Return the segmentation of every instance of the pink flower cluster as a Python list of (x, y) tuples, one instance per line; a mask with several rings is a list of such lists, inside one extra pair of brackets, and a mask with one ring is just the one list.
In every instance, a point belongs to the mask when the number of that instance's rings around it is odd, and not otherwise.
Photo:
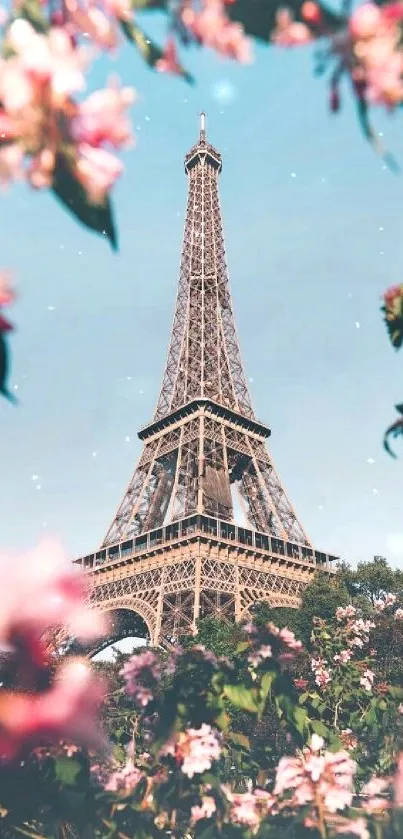
[(160, 678), (161, 672), (159, 663), (155, 653), (150, 650), (145, 650), (144, 652), (133, 655), (125, 664), (121, 672), (124, 678), (127, 692), (135, 701), (141, 707), (145, 707), (153, 700), (155, 688)]
[(403, 302), (403, 284), (399, 285), (396, 285), (389, 288), (384, 292), (383, 299), (385, 307), (388, 313), (398, 316), (401, 314)]
[(367, 668), (363, 673), (360, 679), (360, 684), (366, 691), (371, 692), (373, 687), (373, 683), (375, 678), (375, 673)]
[[(345, 750), (335, 753), (323, 752), (324, 741), (321, 737), (313, 735), (310, 746), (302, 755), (294, 757), (284, 757), (280, 759), (277, 770), (274, 794), (279, 795), (292, 791), (291, 806), (301, 807), (311, 802), (316, 808), (320, 802), (324, 810), (334, 813), (351, 805), (353, 794), (353, 780), (356, 769), (356, 765)], [(309, 817), (311, 826), (315, 810)]]
[(374, 603), (374, 607), (377, 612), (384, 612), (385, 608), (392, 607), (396, 602), (397, 596), (391, 593), (389, 593), (383, 598), (376, 599)]
[(252, 648), (251, 652), (248, 656), (248, 660), (252, 667), (256, 668), (265, 660), (273, 657), (281, 664), (286, 664), (294, 659), (295, 655), (301, 651), (303, 646), (301, 641), (297, 640), (293, 632), (286, 627), (280, 629), (271, 622), (268, 622), (264, 628), (263, 632), (259, 632), (256, 626), (252, 623), (248, 623), (244, 626), (244, 630), (249, 635)]
[(131, 791), (139, 782), (143, 776), (142, 772), (134, 765), (133, 761), (130, 757), (126, 762), (124, 766), (118, 769), (112, 773), (104, 784), (104, 788), (108, 791), (115, 792), (121, 792), (125, 794)]
[[(84, 48), (77, 45), (63, 26), (51, 26), (46, 34), (37, 33), (27, 20), (17, 18), (7, 29), (4, 46), (10, 54), (0, 60), (0, 181), (6, 183), (24, 176), (35, 189), (49, 188), (52, 184), (59, 154), (63, 154), (75, 176), (79, 181), (93, 203), (102, 203), (122, 171), (122, 165), (115, 155), (105, 147), (122, 148), (130, 142), (130, 129), (126, 114), (127, 109), (134, 99), (133, 90), (120, 88), (115, 82), (108, 89), (98, 91), (79, 104), (72, 99), (73, 95), (84, 90), (88, 56)], [(24, 169), (25, 158), (29, 161)]]
[(249, 39), (245, 36), (243, 28), (240, 24), (230, 21), (225, 12), (225, 3), (221, 0), (201, 0), (201, 9), (197, 12), (190, 1), (184, 2), (181, 14), (182, 23), (190, 31), (194, 38), (204, 45), (213, 49), (224, 56), (235, 59), (243, 63), (248, 63), (251, 59), (251, 49)]
[(240, 793), (233, 792), (227, 787), (222, 787), (230, 804), (230, 812), (229, 817), (231, 824), (236, 824), (245, 826), (251, 829), (252, 833), (257, 831), (262, 820), (264, 818), (275, 811), (277, 807), (277, 801), (276, 797), (266, 790), (257, 789), (252, 792)]
[[(87, 589), (84, 577), (67, 565), (59, 548), (51, 543), (45, 543), (29, 555), (18, 558), (1, 557), (3, 579), (7, 579), (7, 585), (0, 590), (0, 645), (6, 649), (15, 676), (11, 689), (3, 688), (0, 698), (0, 755), (4, 760), (16, 757), (23, 749), (45, 741), (75, 740), (92, 748), (100, 748), (105, 744), (97, 723), (96, 708), (103, 694), (103, 688), (82, 659), (69, 659), (59, 666), (53, 679), (48, 658), (46, 632), (66, 627), (69, 633), (82, 640), (87, 640), (102, 634), (107, 626), (99, 613), (84, 608)], [(45, 683), (50, 685), (44, 690), (40, 687)]]
[(198, 729), (188, 729), (175, 736), (165, 743), (160, 752), (160, 756), (172, 755), (184, 774), (191, 778), (196, 774), (200, 774), (211, 768), (212, 763), (220, 758), (221, 752), (221, 747), (219, 737), (217, 733), (213, 731), (210, 725), (204, 724)]
[(1, 313), (2, 307), (10, 305), (14, 302), (16, 295), (12, 285), (11, 274), (5, 271), (0, 271), (0, 331), (5, 333), (13, 330), (13, 325)]
[(350, 649), (356, 647), (361, 649), (368, 643), (371, 630), (375, 627), (375, 622), (356, 617), (357, 612), (356, 608), (350, 605), (346, 607), (339, 607), (336, 611), (336, 620), (340, 623), (345, 623), (344, 631), (346, 636), (346, 641), (347, 645)]
[(193, 824), (203, 819), (207, 819), (211, 817), (216, 811), (216, 806), (214, 798), (211, 796), (207, 795), (202, 798), (200, 805), (194, 805), (191, 809), (191, 820)]
[[(303, 22), (295, 21), (293, 13), (287, 8), (282, 8), (277, 11), (276, 18), (276, 25), (271, 35), (271, 42), (278, 46), (288, 47), (305, 45), (309, 43), (313, 40), (313, 36), (309, 27)], [(313, 4), (305, 3), (304, 6), (315, 5)]]
[(351, 44), (352, 74), (353, 81), (364, 89), (366, 100), (372, 103), (383, 104), (389, 108), (394, 108), (403, 102), (403, 54), (400, 33), (401, 23), (403, 19), (403, 3), (399, 1), (388, 3), (381, 7), (371, 2), (365, 3), (354, 10), (350, 18), (348, 32)]
[(321, 658), (316, 659), (312, 657), (311, 662), (311, 668), (314, 674), (316, 684), (322, 688), (326, 686), (331, 680), (331, 671), (327, 665), (327, 661)]

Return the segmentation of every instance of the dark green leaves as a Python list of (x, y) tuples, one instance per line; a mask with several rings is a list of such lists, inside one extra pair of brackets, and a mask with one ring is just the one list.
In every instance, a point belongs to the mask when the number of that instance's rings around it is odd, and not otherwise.
[(254, 688), (249, 688), (244, 684), (235, 685), (225, 684), (223, 690), (224, 694), (234, 706), (242, 710), (248, 711), (252, 713), (257, 713), (259, 710), (259, 704), (257, 692)]
[(101, 204), (95, 204), (90, 201), (84, 189), (76, 177), (66, 155), (60, 153), (57, 158), (53, 179), (52, 190), (62, 204), (85, 226), (105, 236), (109, 241), (113, 249), (117, 251), (117, 236), (110, 199), (107, 196)]
[(56, 779), (64, 785), (70, 786), (75, 784), (78, 776), (81, 770), (81, 766), (79, 762), (64, 755), (60, 755), (55, 761), (55, 773)]

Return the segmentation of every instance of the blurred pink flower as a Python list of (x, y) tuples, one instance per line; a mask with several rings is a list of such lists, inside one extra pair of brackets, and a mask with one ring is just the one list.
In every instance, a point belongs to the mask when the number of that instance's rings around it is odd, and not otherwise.
[(0, 307), (9, 305), (15, 301), (16, 295), (15, 291), (12, 285), (12, 276), (10, 272), (0, 271)]
[(347, 618), (354, 617), (356, 614), (356, 608), (350, 605), (346, 607), (338, 607), (335, 614), (338, 621), (341, 621)]
[(135, 701), (140, 707), (146, 707), (153, 698), (153, 690), (160, 678), (161, 674), (160, 664), (154, 652), (150, 650), (145, 651), (134, 655), (127, 661), (121, 671), (126, 685), (126, 691)]
[(246, 37), (242, 25), (229, 20), (225, 13), (225, 4), (220, 0), (202, 0), (202, 11), (196, 12), (190, 5), (186, 5), (181, 12), (182, 21), (185, 26), (194, 36), (198, 40), (207, 46), (226, 56), (247, 64), (251, 59), (251, 51), (250, 40)]
[(7, 579), (7, 588), (0, 589), (0, 642), (12, 644), (14, 636), (24, 635), (38, 637), (50, 628), (66, 628), (71, 634), (86, 640), (103, 634), (107, 626), (105, 617), (98, 612), (90, 611), (90, 620), (85, 626), (85, 632), (79, 632), (83, 627), (83, 614), (87, 614), (85, 603), (87, 592), (87, 582), (84, 576), (67, 563), (65, 556), (58, 544), (48, 541), (42, 543), (31, 552), (14, 559), (8, 556), (0, 557), (4, 575)]
[(7, 31), (6, 40), (7, 45), (15, 52), (17, 61), (16, 65), (25, 75), (25, 84), (35, 87), (41, 84), (48, 83), (56, 102), (61, 102), (73, 93), (85, 89), (84, 71), (87, 61), (84, 51), (74, 47), (68, 33), (61, 27), (52, 27), (46, 35), (38, 34), (29, 22), (21, 18), (17, 18), (11, 25)]
[(351, 834), (360, 838), (361, 839), (372, 839), (365, 819), (360, 817), (356, 819), (346, 819), (340, 824), (334, 826), (334, 832), (346, 835)]
[(209, 796), (204, 796), (201, 801), (201, 805), (194, 805), (191, 809), (191, 820), (194, 824), (202, 819), (207, 819), (211, 817), (216, 811), (216, 805), (213, 797)]
[(172, 38), (168, 38), (164, 48), (163, 54), (156, 64), (157, 71), (164, 73), (180, 74), (182, 71), (177, 52), (175, 40)]
[(333, 660), (334, 662), (339, 663), (345, 664), (349, 662), (352, 656), (351, 650), (345, 649), (347, 650), (343, 650), (339, 653), (334, 655)]
[(213, 761), (219, 759), (221, 752), (220, 743), (216, 732), (213, 731), (210, 725), (204, 724), (198, 729), (188, 729), (184, 732), (180, 733), (174, 744), (174, 755), (184, 774), (191, 778), (196, 774), (202, 773), (211, 767)]
[(126, 794), (132, 790), (139, 782), (143, 776), (143, 774), (134, 764), (133, 760), (129, 758), (123, 767), (121, 767), (112, 773), (104, 784), (105, 790), (115, 792), (122, 792)]
[(360, 679), (360, 684), (366, 691), (371, 692), (372, 690), (374, 680), (375, 676), (374, 672), (368, 669), (366, 669), (363, 673), (362, 677)]
[(381, 13), (379, 7), (373, 3), (369, 2), (355, 8), (351, 16), (349, 23), (349, 30), (352, 37), (356, 40), (369, 38), (375, 35), (381, 19)]
[(300, 757), (284, 757), (280, 759), (277, 769), (274, 795), (280, 795), (289, 790), (293, 790), (292, 802), (297, 806), (303, 806), (310, 802), (317, 804), (319, 797), (324, 808), (332, 813), (343, 809), (351, 804), (353, 793), (352, 783), (356, 765), (345, 751), (334, 753), (326, 752), (320, 754), (323, 744), (323, 739), (314, 735), (309, 749)]
[(292, 13), (286, 8), (282, 8), (277, 11), (276, 20), (276, 26), (271, 35), (271, 40), (275, 45), (287, 47), (304, 45), (310, 43), (313, 39), (312, 33), (306, 24), (294, 20)]
[(130, 123), (126, 115), (126, 110), (133, 102), (135, 98), (134, 91), (130, 88), (119, 88), (118, 84), (111, 84), (108, 88), (94, 92), (78, 105), (77, 114), (73, 119), (71, 127), (72, 135), (75, 141), (95, 147), (108, 143), (117, 148), (128, 145), (132, 138)]
[(90, 200), (95, 204), (101, 204), (105, 199), (116, 181), (123, 172), (123, 166), (117, 157), (105, 149), (92, 147), (87, 143), (80, 143), (78, 147), (78, 155), (75, 168), (75, 174), (87, 193)]
[(254, 834), (259, 827), (261, 820), (276, 808), (277, 804), (277, 800), (275, 796), (265, 790), (257, 789), (252, 792), (240, 793), (233, 792), (227, 787), (222, 787), (230, 804), (230, 819), (231, 823), (243, 825), (250, 828)]
[(403, 807), (403, 753), (400, 753), (397, 763), (397, 769), (394, 780), (394, 800), (397, 807)]
[(72, 740), (91, 749), (101, 750), (105, 749), (105, 739), (98, 725), (96, 709), (104, 693), (103, 685), (95, 679), (87, 664), (80, 659), (69, 659), (61, 665), (52, 686), (44, 692), (35, 694), (4, 691), (0, 694), (0, 757), (10, 759), (16, 756), (22, 749), (45, 741)]
[(402, 608), (398, 608), (395, 613), (393, 617), (397, 620), (403, 620), (403, 610)]

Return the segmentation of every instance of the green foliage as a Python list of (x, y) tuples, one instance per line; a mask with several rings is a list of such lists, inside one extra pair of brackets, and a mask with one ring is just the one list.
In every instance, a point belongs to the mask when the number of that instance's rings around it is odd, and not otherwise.
[(90, 201), (84, 189), (74, 174), (71, 162), (68, 155), (60, 153), (57, 158), (55, 169), (53, 175), (52, 191), (63, 205), (85, 226), (106, 237), (114, 250), (118, 250), (117, 235), (113, 215), (112, 206), (109, 197), (105, 198), (101, 203), (97, 204)]

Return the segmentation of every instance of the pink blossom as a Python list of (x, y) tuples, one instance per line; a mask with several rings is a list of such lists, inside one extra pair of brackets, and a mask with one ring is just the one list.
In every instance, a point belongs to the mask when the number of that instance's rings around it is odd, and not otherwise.
[(78, 147), (78, 156), (75, 171), (78, 178), (88, 195), (91, 201), (96, 204), (103, 202), (116, 181), (121, 175), (123, 170), (123, 166), (116, 156), (102, 148), (95, 148), (86, 143), (81, 143)]
[(381, 599), (376, 599), (374, 603), (374, 607), (377, 612), (382, 612), (385, 608), (385, 601)]
[(23, 175), (23, 159), (24, 155), (22, 147), (17, 143), (13, 143), (0, 148), (0, 184), (6, 185), (15, 180), (20, 179)]
[(346, 618), (350, 618), (356, 615), (356, 608), (350, 605), (346, 607), (338, 607), (335, 614), (338, 621), (342, 621)]
[(350, 18), (349, 25), (349, 30), (352, 37), (356, 40), (366, 39), (372, 37), (376, 34), (381, 18), (381, 13), (379, 7), (368, 1), (354, 10)]
[(371, 670), (367, 669), (363, 673), (362, 677), (360, 679), (360, 684), (366, 691), (371, 692), (372, 691), (373, 683), (375, 675)]
[(403, 807), (403, 753), (400, 753), (397, 763), (397, 769), (396, 774), (394, 780), (394, 800), (397, 807)]
[(343, 822), (334, 826), (335, 833), (346, 834), (352, 834), (356, 836), (360, 839), (371, 839), (369, 831), (365, 819), (360, 817), (361, 818), (353, 819), (343, 820)]
[(287, 9), (283, 8), (278, 10), (276, 17), (276, 26), (271, 35), (271, 41), (278, 46), (282, 46), (287, 47), (304, 45), (309, 43), (313, 40), (313, 36), (310, 30), (306, 24), (294, 20), (291, 12)]
[(294, 651), (301, 651), (303, 646), (302, 642), (296, 639), (294, 633), (286, 627), (281, 629), (278, 636), (288, 648)]
[(181, 15), (182, 21), (185, 26), (194, 36), (198, 40), (207, 46), (226, 56), (246, 63), (250, 61), (250, 41), (245, 36), (243, 28), (239, 23), (231, 22), (225, 13), (223, 0), (203, 0), (201, 11), (197, 12), (189, 5), (184, 6)]
[(173, 38), (169, 38), (167, 41), (161, 58), (157, 61), (156, 66), (157, 71), (164, 73), (181, 74), (182, 70), (178, 57), (175, 41)]
[[(403, 297), (403, 283), (402, 285), (398, 285), (390, 287), (385, 291), (383, 296), (385, 304), (388, 307), (393, 306), (396, 300), (400, 301)], [(402, 6), (403, 9), (403, 3)]]
[(362, 801), (361, 806), (368, 813), (374, 813), (388, 809), (390, 802), (384, 797), (380, 797), (387, 793), (390, 785), (390, 778), (380, 778), (373, 776), (370, 781), (363, 786), (361, 793), (364, 796), (368, 796), (367, 800)]
[(134, 91), (130, 88), (120, 88), (116, 85), (112, 85), (104, 90), (99, 90), (93, 93), (78, 106), (77, 114), (73, 119), (71, 128), (74, 139), (79, 143), (83, 143), (96, 147), (108, 142), (117, 149), (126, 145), (132, 140), (130, 124), (126, 115), (127, 108), (134, 100)]
[(10, 557), (2, 557), (3, 562), (7, 567), (7, 589), (0, 590), (0, 641), (11, 643), (15, 634), (40, 635), (50, 628), (66, 627), (71, 634), (86, 640), (103, 634), (107, 625), (104, 617), (100, 612), (91, 611), (91, 625), (86, 627), (84, 636), (79, 635), (79, 628), (83, 621), (83, 611), (86, 615), (85, 602), (87, 591), (87, 582), (84, 576), (67, 563), (61, 548), (56, 544), (49, 541), (41, 544), (30, 553), (10, 561)]
[(250, 828), (252, 832), (256, 832), (260, 824), (261, 820), (276, 808), (277, 802), (276, 798), (270, 793), (264, 790), (258, 789), (252, 792), (240, 793), (236, 793), (227, 788), (223, 788), (230, 803), (230, 817), (231, 823), (243, 825)]
[(345, 664), (349, 662), (352, 656), (351, 650), (345, 649), (347, 650), (343, 650), (339, 653), (334, 655), (333, 660), (334, 662), (339, 663)]
[(217, 733), (213, 731), (210, 725), (204, 724), (198, 729), (188, 729), (184, 732), (181, 732), (177, 738), (164, 745), (161, 754), (173, 754), (183, 773), (190, 778), (211, 768), (212, 762), (219, 759), (221, 753), (221, 749)]
[(129, 758), (126, 762), (124, 766), (113, 772), (109, 777), (104, 786), (107, 791), (128, 793), (137, 785), (143, 776), (142, 772), (134, 765), (133, 760)]
[(350, 805), (353, 797), (353, 791), (352, 782), (356, 767), (347, 752), (329, 753), (319, 754), (323, 746), (323, 739), (317, 736), (317, 739), (312, 738), (311, 747), (301, 757), (284, 757), (280, 759), (277, 769), (274, 794), (278, 795), (288, 790), (293, 790), (292, 802), (297, 806), (303, 806), (310, 802), (318, 803), (318, 796), (322, 801), (324, 806), (329, 812), (333, 813)]
[(403, 620), (403, 610), (402, 608), (398, 608), (395, 612), (394, 616), (396, 620)]
[(96, 681), (87, 665), (80, 659), (70, 659), (61, 665), (57, 673), (57, 677), (52, 687), (41, 694), (20, 693), (4, 691), (0, 697), (0, 756), (8, 759), (16, 756), (22, 747), (47, 740), (70, 739), (90, 748), (97, 749), (105, 749), (105, 740), (98, 726), (95, 710), (103, 695), (103, 686)]
[(215, 813), (216, 809), (216, 805), (213, 797), (209, 796), (203, 796), (202, 800), (201, 805), (194, 805), (191, 809), (191, 821), (194, 823), (202, 819), (208, 819)]
[(0, 271), (0, 306), (6, 306), (11, 304), (15, 300), (16, 294), (12, 285), (12, 275), (8, 272), (4, 271)]
[[(7, 43), (16, 54), (20, 66), (34, 85), (40, 83), (49, 83), (56, 101), (61, 101), (75, 92), (83, 90), (85, 83), (83, 71), (86, 63), (85, 55), (82, 50), (74, 48), (67, 32), (62, 27), (54, 27), (50, 29), (46, 36), (36, 32), (28, 21), (18, 17), (11, 25), (7, 32)], [(6, 102), (5, 106), (8, 111)]]
[(272, 657), (272, 649), (270, 645), (263, 645), (248, 656), (248, 661), (255, 667), (259, 666), (262, 661), (267, 658)]
[[(125, 681), (127, 693), (142, 707), (146, 707), (153, 698), (153, 689), (160, 677), (161, 672), (159, 663), (155, 653), (150, 650), (146, 650), (143, 652), (132, 656), (125, 664), (121, 672)], [(141, 684), (144, 680), (146, 684)]]

